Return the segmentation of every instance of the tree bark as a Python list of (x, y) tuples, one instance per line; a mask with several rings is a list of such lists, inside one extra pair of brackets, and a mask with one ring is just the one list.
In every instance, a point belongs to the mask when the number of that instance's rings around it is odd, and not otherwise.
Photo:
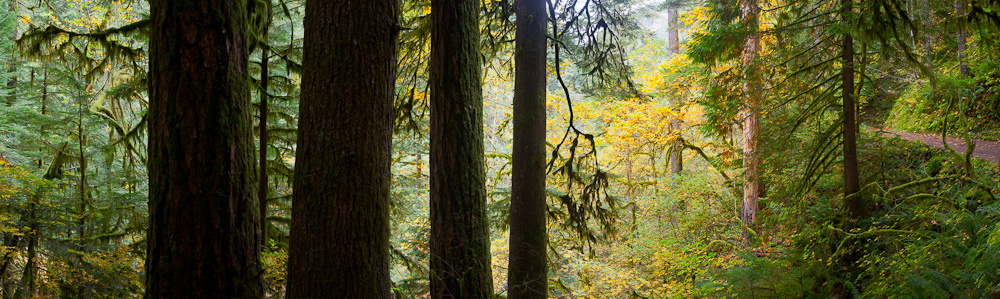
[[(8, 50), (10, 50), (10, 57), (8, 63), (8, 72), (11, 76), (6, 83), (7, 89), (10, 93), (6, 98), (7, 102), (6, 103), (9, 108), (13, 105), (15, 98), (15, 94), (14, 89), (17, 84), (17, 69), (15, 64), (16, 62), (14, 54), (16, 49), (12, 48)], [(16, 1), (11, 1), (10, 6), (10, 14), (16, 16)], [(12, 42), (16, 40), (18, 35), (16, 26), (15, 25), (12, 31), (12, 36), (9, 38)]]
[(518, 0), (516, 4), (515, 59), (515, 82), (513, 102), (513, 137), (510, 224), (510, 248), (508, 280), (509, 299), (547, 298), (547, 247), (545, 178), (546, 108), (546, 2), (542, 0)]
[(150, 0), (151, 23), (150, 43), (148, 138), (149, 207), (150, 223), (147, 237), (146, 298), (260, 298), (263, 294), (257, 248), (260, 235), (255, 177), (255, 167), (248, 79), (247, 4), (242, 0), (202, 1), (198, 0)]
[(668, 37), (667, 39), (669, 55), (671, 56), (680, 54), (679, 43), (679, 32), (678, 15), (677, 2), (672, 4), (668, 4), (667, 8), (668, 30)]
[[(676, 144), (672, 146), (672, 150), (670, 156), (670, 161), (671, 173), (677, 175), (681, 174), (683, 171), (683, 150), (684, 148), (679, 139)], [(671, 126), (675, 133), (679, 135), (680, 130), (682, 123), (678, 120), (671, 120)], [(679, 111), (680, 109), (675, 108), (675, 113), (680, 113)]]
[[(78, 222), (79, 227), (78, 231), (80, 240), (85, 240), (87, 236), (87, 228), (86, 224), (87, 218), (87, 209), (90, 204), (88, 201), (87, 179), (88, 165), (87, 156), (84, 151), (87, 138), (84, 128), (84, 120), (85, 116), (84, 109), (88, 104), (84, 102), (84, 97), (77, 95), (78, 102), (77, 103), (77, 128), (78, 140), (77, 144), (79, 168), (79, 176), (78, 187), (80, 199), (79, 208), (76, 214), (80, 215)], [(77, 242), (76, 246), (80, 246), (83, 241)]]
[(432, 21), (430, 71), (431, 104), (430, 125), (430, 215), (431, 220), (430, 293), (432, 298), (493, 298), (489, 227), (486, 212), (486, 201), (484, 156), (483, 111), (480, 51), (479, 0), (432, 0)]
[(396, 68), (399, 4), (397, 0), (342, 1), (308, 1), (306, 5), (303, 68), (294, 185), (287, 288), (287, 298), (391, 298), (389, 267), (389, 212), (391, 148), (394, 92)]
[[(743, 164), (745, 168), (741, 214), (743, 222), (751, 229), (756, 221), (759, 208), (758, 203), (761, 188), (760, 175), (762, 161), (758, 142), (760, 138), (760, 96), (758, 71), (755, 62), (760, 46), (760, 39), (758, 31), (760, 10), (757, 0), (741, 1), (741, 15), (745, 25), (749, 27), (751, 34), (747, 37), (741, 57), (744, 68), (744, 76), (745, 82), (743, 87), (747, 102), (743, 112)], [(745, 240), (749, 244), (751, 235), (747, 232)]]
[(927, 65), (932, 68), (934, 64), (931, 56), (932, 52), (932, 40), (930, 30), (929, 31), (930, 26), (931, 10), (929, 4), (929, 0), (921, 0), (922, 11), (921, 11), (923, 20), (924, 28), (924, 42), (923, 46), (925, 54), (926, 60)]
[[(671, 56), (680, 54), (679, 43), (679, 32), (677, 4), (671, 4), (667, 6), (668, 22), (668, 51)], [(672, 147), (669, 162), (672, 174), (680, 174), (683, 170), (683, 146), (678, 139)], [(677, 117), (671, 121), (671, 130), (676, 134), (680, 135), (682, 123)], [(671, 101), (674, 106), (673, 110), (676, 115), (680, 116), (680, 100), (679, 97)]]
[[(261, 59), (260, 94), (259, 141), (259, 175), (258, 182), (259, 214), (261, 226), (261, 248), (266, 249), (268, 245), (268, 232), (269, 224), (267, 220), (268, 212), (267, 200), (268, 196), (267, 154), (268, 148), (268, 132), (267, 128), (268, 118), (268, 95), (269, 73), (269, 49), (265, 47), (261, 47)], [(267, 41), (267, 33), (265, 32), (263, 37), (265, 42)]]
[[(867, 216), (867, 209), (861, 197), (855, 195), (860, 189), (858, 163), (856, 145), (857, 147), (856, 105), (853, 97), (854, 89), (854, 49), (852, 35), (848, 31), (844, 36), (842, 47), (842, 111), (844, 119), (843, 128), (843, 172), (845, 205), (851, 218), (859, 219)], [(853, 12), (853, 0), (842, 0), (842, 18), (845, 23), (850, 21), (850, 16)]]
[(957, 53), (959, 64), (960, 72), (963, 77), (969, 78), (973, 77), (970, 67), (967, 62), (966, 52), (967, 44), (967, 39), (965, 29), (965, 20), (963, 19), (965, 12), (964, 13), (965, 4), (963, 0), (955, 0), (954, 5), (955, 11), (958, 21), (957, 44)]

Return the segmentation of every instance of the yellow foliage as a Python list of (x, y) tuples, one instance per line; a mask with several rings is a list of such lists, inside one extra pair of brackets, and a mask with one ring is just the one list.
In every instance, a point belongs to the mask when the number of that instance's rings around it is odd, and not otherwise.
[(709, 8), (706, 6), (699, 6), (680, 14), (678, 18), (679, 22), (684, 23), (684, 28), (688, 28), (682, 31), (682, 34), (687, 34), (692, 36), (698, 34), (707, 34), (706, 28), (703, 24), (709, 19)]

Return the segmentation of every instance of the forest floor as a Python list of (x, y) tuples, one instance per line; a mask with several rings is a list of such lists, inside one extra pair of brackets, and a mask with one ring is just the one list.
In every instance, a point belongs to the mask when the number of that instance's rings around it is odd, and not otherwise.
[[(941, 149), (945, 149), (940, 135), (921, 133), (913, 133), (893, 131), (889, 131), (878, 129), (881, 134), (888, 137), (897, 136), (903, 139), (922, 143), (926, 145)], [(972, 156), (979, 158), (994, 164), (1000, 163), (1000, 142), (975, 139), (975, 147)], [(966, 147), (964, 139), (949, 136), (946, 141), (951, 147), (960, 153), (964, 154)]]

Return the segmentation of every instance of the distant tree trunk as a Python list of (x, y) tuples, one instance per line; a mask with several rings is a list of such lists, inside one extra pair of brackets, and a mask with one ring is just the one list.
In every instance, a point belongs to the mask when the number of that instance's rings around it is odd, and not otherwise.
[[(21, 284), (15, 292), (13, 299), (30, 298), (36, 290), (38, 265), (37, 261), (38, 241), (40, 237), (40, 223), (37, 218), (37, 210), (45, 190), (40, 187), (33, 192), (28, 203), (29, 207), (25, 218), (28, 224), (28, 228), (24, 235), (27, 240), (27, 254), (26, 261), (22, 273)], [(52, 181), (58, 178), (61, 178), (63, 173), (62, 169), (66, 158), (65, 152), (67, 145), (65, 142), (59, 149), (55, 157), (42, 177), (43, 181)]]
[(148, 139), (149, 209), (150, 224), (147, 235), (146, 298), (260, 298), (263, 294), (258, 258), (259, 230), (250, 99), (248, 80), (247, 3), (241, 0), (202, 1), (198, 0), (150, 0), (151, 31), (150, 36)]
[[(16, 251), (17, 250), (6, 250), (3, 254), (2, 262), (0, 262), (0, 286), (2, 294), (9, 294), (7, 290), (10, 282), (7, 278), (6, 274)], [(21, 236), (16, 236), (12, 233), (5, 233), (3, 236), (3, 246), (10, 248), (20, 248), (20, 241), (24, 238)], [(9, 209), (5, 209), (0, 212), (9, 213)]]
[[(745, 71), (744, 93), (747, 99), (746, 107), (743, 112), (743, 164), (745, 168), (741, 215), (743, 220), (747, 226), (752, 228), (757, 219), (758, 205), (758, 197), (760, 193), (761, 185), (760, 180), (761, 162), (760, 148), (758, 143), (760, 138), (760, 96), (758, 71), (755, 61), (757, 57), (760, 45), (760, 39), (758, 31), (760, 9), (757, 0), (741, 1), (741, 16), (751, 32), (746, 40), (741, 57)], [(745, 239), (748, 245), (751, 240), (749, 232)]]
[(933, 61), (931, 56), (932, 52), (932, 36), (929, 29), (931, 21), (931, 10), (929, 4), (929, 0), (921, 0), (922, 11), (921, 11), (923, 20), (924, 28), (924, 42), (923, 46), (926, 58), (926, 62), (929, 67), (933, 68)]
[(21, 280), (21, 285), (15, 292), (13, 298), (17, 299), (24, 298), (30, 298), (34, 293), (36, 288), (37, 264), (37, 247), (40, 230), (39, 223), (37, 219), (37, 209), (40, 199), (40, 195), (33, 195), (29, 205), (27, 215), (28, 229), (24, 237), (27, 238), (27, 253), (26, 262), (23, 269)]
[(680, 54), (679, 43), (679, 34), (678, 13), (677, 3), (667, 5), (668, 36), (667, 40), (668, 44), (668, 52), (671, 56)]
[[(7, 83), (6, 84), (7, 88), (10, 93), (6, 99), (6, 103), (8, 107), (12, 106), (14, 102), (15, 98), (15, 94), (14, 89), (17, 85), (16, 62), (14, 55), (16, 51), (12, 48), (13, 49), (6, 49), (10, 51), (11, 55), (8, 62), (8, 73), (12, 74)], [(10, 14), (15, 16), (16, 12), (16, 1), (10, 1)], [(15, 41), (18, 35), (16, 25), (12, 31), (12, 35), (10, 38), (11, 41)]]
[(389, 211), (393, 107), (397, 52), (399, 0), (369, 0), (365, 1), (310, 1), (306, 3), (303, 67), (294, 185), (288, 273), (287, 298), (392, 298), (389, 268), (389, 240), (390, 226)]
[[(48, 90), (47, 88), (48, 68), (44, 68), (43, 77), (42, 87), (41, 108), (41, 115), (47, 115)], [(40, 135), (45, 136), (46, 131), (46, 127), (43, 123), (40, 127)], [(43, 161), (40, 158), (37, 162), (38, 168), (41, 169)], [(34, 78), (32, 78), (31, 84), (32, 86), (28, 88), (33, 89)], [(33, 70), (31, 74), (34, 74)]]
[(963, 0), (955, 0), (954, 4), (956, 17), (957, 15), (959, 19), (957, 37), (957, 54), (959, 62), (960, 72), (963, 77), (970, 78), (973, 76), (967, 61), (966, 53), (967, 41), (965, 29), (965, 20), (963, 20), (965, 4)]
[[(259, 213), (261, 228), (261, 248), (267, 249), (268, 243), (268, 233), (269, 223), (267, 222), (268, 208), (267, 202), (268, 196), (267, 154), (268, 148), (268, 132), (267, 128), (268, 118), (268, 95), (269, 73), (269, 48), (265, 47), (261, 47), (260, 104), (259, 133), (259, 160), (258, 164), (259, 170), (258, 186), (259, 209)], [(263, 38), (266, 43), (267, 39), (266, 31)]]
[[(911, 12), (915, 11), (914, 6), (915, 6), (914, 1), (915, 0), (905, 0), (905, 11), (910, 12)], [(908, 31), (911, 42), (914, 46), (917, 44), (917, 41), (912, 27), (909, 27)]]
[[(679, 43), (679, 32), (677, 4), (671, 4), (667, 6), (668, 22), (668, 51), (671, 56), (680, 54)], [(680, 174), (683, 170), (683, 146), (678, 140), (672, 147), (669, 161), (672, 174)], [(676, 134), (680, 135), (682, 122), (676, 118), (671, 121), (671, 130)], [(681, 104), (678, 96), (670, 101), (674, 106), (674, 113), (679, 116), (681, 110), (680, 108)]]
[(520, 0), (516, 2), (515, 61), (515, 82), (513, 102), (513, 137), (510, 224), (510, 248), (508, 280), (509, 298), (514, 299), (537, 298), (547, 298), (547, 249), (545, 171), (546, 113), (546, 26), (547, 18), (545, 0)]
[(430, 217), (431, 221), (430, 260), (430, 294), (432, 298), (493, 298), (493, 293), (489, 227), (486, 212), (482, 87), (481, 76), (482, 65), (480, 59), (479, 0), (432, 0), (432, 24), (430, 70)]
[[(843, 104), (842, 111), (844, 119), (843, 128), (843, 164), (844, 195), (847, 200), (845, 204), (851, 218), (858, 219), (867, 216), (867, 209), (861, 197), (855, 195), (860, 189), (858, 163), (856, 146), (857, 140), (855, 102), (853, 98), (854, 86), (854, 49), (852, 35), (848, 31), (844, 36), (842, 47), (842, 94)], [(843, 22), (849, 22), (851, 14), (853, 14), (853, 0), (841, 0)]]
[(7, 90), (11, 93), (6, 96), (6, 105), (9, 107), (13, 106), (15, 98), (15, 94), (14, 89), (16, 87), (17, 81), (16, 68), (13, 63), (15, 63), (13, 57), (9, 61), (10, 64), (7, 72), (13, 74), (6, 84)]
[[(24, 271), (22, 275), (22, 288), (25, 292), (20, 296), (15, 293), (15, 298), (21, 298), (24, 296), (31, 297), (36, 288), (37, 264), (36, 260), (38, 239), (40, 238), (40, 226), (37, 220), (37, 210), (43, 194), (43, 190), (37, 190), (29, 203), (29, 208), (27, 220), (28, 224), (27, 262), (24, 267)], [(60, 148), (55, 157), (43, 176), (43, 180), (54, 180), (62, 176), (62, 169), (65, 158), (64, 152), (66, 147), (65, 145)], [(44, 72), (42, 85), (41, 110), (42, 115), (47, 115), (48, 89), (48, 69), (46, 68)], [(44, 137), (46, 129), (43, 125), (39, 131)], [(41, 169), (42, 163), (41, 158), (38, 163)]]
[[(78, 235), (81, 240), (87, 239), (87, 229), (86, 222), (87, 214), (87, 209), (89, 205), (87, 193), (87, 179), (88, 165), (87, 156), (84, 149), (87, 138), (84, 128), (84, 119), (86, 115), (84, 109), (88, 104), (84, 102), (84, 96), (77, 95), (77, 105), (78, 111), (77, 128), (78, 140), (77, 144), (79, 168), (79, 177), (78, 186), (80, 199), (79, 208), (77, 212), (80, 216), (78, 224), (79, 224)], [(77, 247), (82, 242), (75, 242)]]
[[(673, 145), (673, 149), (671, 152), (670, 158), (671, 174), (680, 174), (683, 170), (683, 146), (678, 139), (677, 144)], [(671, 125), (675, 132), (680, 132), (681, 123), (679, 120), (672, 120)], [(678, 109), (674, 109), (679, 113)]]

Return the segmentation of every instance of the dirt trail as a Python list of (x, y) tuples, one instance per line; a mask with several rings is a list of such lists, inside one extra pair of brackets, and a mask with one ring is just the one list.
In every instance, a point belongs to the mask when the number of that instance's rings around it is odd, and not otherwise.
[[(939, 135), (919, 133), (912, 133), (891, 131), (879, 130), (880, 133), (888, 137), (898, 136), (903, 139), (920, 142), (926, 145), (941, 149), (945, 149)], [(980, 140), (975, 140), (975, 146), (972, 156), (985, 160), (994, 164), (1000, 163), (998, 159), (1000, 156), (1000, 142)], [(954, 149), (960, 153), (964, 153), (966, 148), (965, 141), (963, 138), (959, 138), (948, 136), (947, 143)]]

